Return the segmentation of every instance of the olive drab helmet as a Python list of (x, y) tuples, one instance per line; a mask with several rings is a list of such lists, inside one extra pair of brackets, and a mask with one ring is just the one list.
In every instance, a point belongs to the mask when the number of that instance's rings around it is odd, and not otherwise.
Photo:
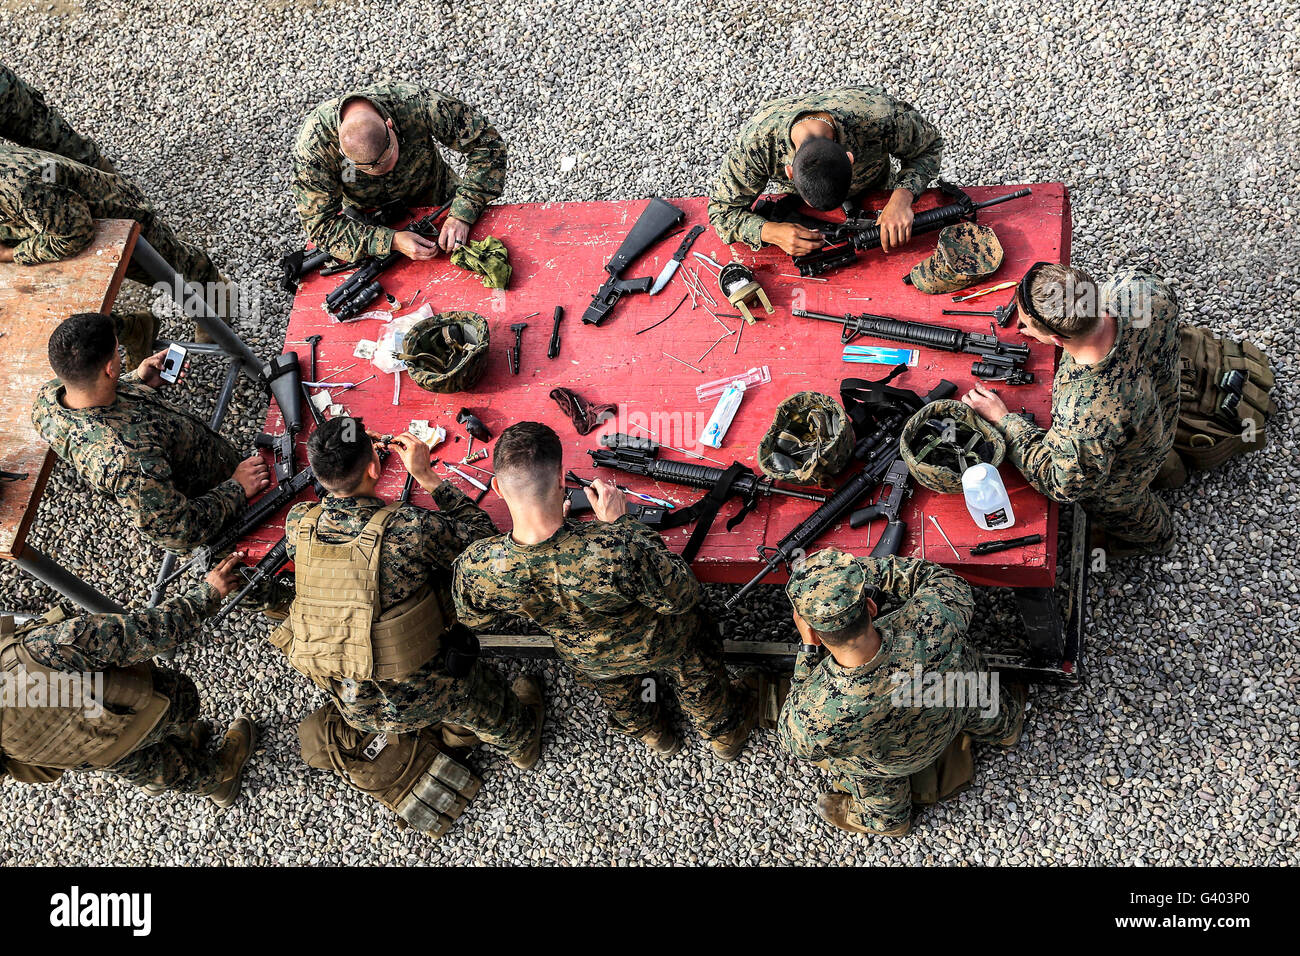
[(489, 327), (484, 317), (472, 311), (451, 311), (436, 314), (417, 323), (408, 330), (403, 341), (403, 351), (397, 356), (406, 362), (411, 377), (421, 388), (438, 393), (450, 393), (470, 390), (483, 375), (487, 366), (489, 350)]
[(845, 469), (849, 461), (853, 446), (853, 432), (847, 416), (842, 407), (828, 395), (809, 391), (797, 393), (785, 399), (777, 408), (772, 425), (760, 441), (757, 458), (760, 469), (769, 477), (794, 484), (811, 485), (824, 485)]
[(953, 495), (963, 491), (961, 477), (966, 469), (978, 463), (986, 463), (997, 467), (1006, 455), (1005, 441), (997, 429), (960, 401), (948, 399), (930, 403), (915, 413), (905, 424), (900, 441), (902, 458), (917, 483), (931, 490)]

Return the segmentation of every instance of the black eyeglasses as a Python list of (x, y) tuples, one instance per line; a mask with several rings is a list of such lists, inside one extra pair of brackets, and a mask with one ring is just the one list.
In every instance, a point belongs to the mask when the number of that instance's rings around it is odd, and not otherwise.
[[(1016, 299), (1020, 308), (1026, 312), (1033, 320), (1053, 334), (1063, 339), (1070, 339), (1070, 335), (1061, 331), (1041, 315), (1034, 306), (1031, 294), (1032, 284), (1042, 267), (1055, 264), (1045, 261), (1038, 261), (1031, 266), (1018, 285)], [(1020, 322), (1020, 330), (1024, 331), (1024, 323)]]
[(372, 162), (360, 163), (354, 161), (352, 165), (358, 168), (374, 168), (382, 164), (393, 149), (396, 142), (396, 133), (394, 129), (388, 127), (388, 145), (378, 158)]

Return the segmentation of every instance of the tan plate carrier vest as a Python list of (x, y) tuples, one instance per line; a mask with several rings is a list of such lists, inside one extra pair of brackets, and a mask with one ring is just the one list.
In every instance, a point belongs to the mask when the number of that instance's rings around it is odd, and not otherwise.
[(313, 712), (299, 727), (302, 758), (311, 767), (332, 770), (360, 791), (368, 794), (399, 815), (405, 826), (409, 825), (435, 839), (445, 834), (481, 788), (481, 780), (445, 750), (440, 741), (441, 725), (433, 725), (416, 732), (397, 734), (370, 734), (351, 727), (332, 703)]
[(342, 544), (321, 543), (316, 532), (323, 509), (318, 504), (305, 515), (295, 532), (295, 596), (287, 622), (272, 635), (272, 641), (287, 654), (292, 665), (324, 689), (331, 690), (330, 680), (386, 681), (401, 680), (428, 662), (436, 654), (447, 622), (435, 589), (428, 586), (385, 612), (380, 612), (379, 573), (383, 534), (398, 506), (379, 508), (356, 538)]
[[(0, 708), (0, 749), (6, 769), (14, 778), (23, 782), (51, 782), (61, 774), (55, 772), (86, 766), (105, 769), (135, 750), (164, 717), (172, 702), (155, 691), (150, 665), (143, 663), (124, 668), (117, 667), (104, 670), (102, 713), (95, 717), (87, 716), (85, 705)], [(39, 664), (22, 644), (22, 636), (33, 629), (63, 620), (63, 613), (58, 610), (16, 629), (12, 616), (0, 617), (0, 670), (6, 681), (40, 680), (53, 687), (52, 679), (66, 680), (64, 673)]]

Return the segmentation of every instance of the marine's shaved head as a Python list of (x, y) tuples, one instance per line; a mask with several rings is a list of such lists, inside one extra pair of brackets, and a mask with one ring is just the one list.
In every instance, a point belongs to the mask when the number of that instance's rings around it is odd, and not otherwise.
[(345, 104), (340, 118), (339, 133), (340, 148), (346, 158), (359, 165), (369, 165), (375, 163), (389, 148), (389, 132), (385, 119), (371, 103), (362, 99), (354, 99)]

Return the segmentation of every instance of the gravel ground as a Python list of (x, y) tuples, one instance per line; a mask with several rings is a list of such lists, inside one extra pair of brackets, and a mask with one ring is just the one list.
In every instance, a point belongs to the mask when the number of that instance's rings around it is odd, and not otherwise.
[[(765, 734), (733, 766), (717, 763), (697, 740), (667, 765), (605, 731), (594, 696), (549, 665), (547, 753), (537, 771), (524, 776), (493, 757), (478, 757), (485, 790), (451, 835), (438, 843), (396, 829), (389, 811), (298, 760), (295, 725), (318, 699), (268, 645), (262, 618), (242, 614), (177, 658), (222, 720), (244, 709), (262, 718), (266, 734), (240, 806), (221, 817), (199, 799), (148, 799), (101, 775), (78, 775), (53, 788), (0, 787), (0, 863), (899, 863), (1279, 864), (1295, 861), (1298, 724), (1296, 510), (1300, 465), (1293, 429), (1297, 396), (1292, 325), (1297, 303), (1297, 4), (1029, 2), (878, 6), (870, 19), (855, 2), (644, 3), (536, 0), (393, 6), (373, 0), (122, 4), (0, 0), (3, 57), (142, 183), (172, 224), (208, 249), (234, 279), (262, 287), (264, 324), (248, 337), (266, 354), (281, 344), (290, 302), (274, 288), (274, 259), (302, 239), (287, 192), (289, 144), (308, 107), (348, 86), (384, 77), (422, 81), (481, 106), (511, 144), (507, 201), (606, 199), (701, 193), (739, 122), (763, 99), (840, 82), (879, 83), (932, 116), (949, 138), (944, 174), (964, 184), (1065, 180), (1073, 192), (1075, 263), (1103, 275), (1126, 263), (1146, 262), (1178, 281), (1186, 320), (1253, 339), (1278, 362), (1280, 407), (1267, 451), (1194, 481), (1172, 496), (1182, 541), (1166, 560), (1116, 565), (1093, 579), (1090, 684), (1080, 692), (1035, 691), (1025, 742), (1012, 752), (979, 754), (976, 788), (924, 816), (907, 840), (875, 840), (832, 833), (811, 812), (821, 772), (794, 763)], [(85, 487), (57, 467), (37, 525), (37, 543), (122, 601), (141, 603), (154, 562), (114, 511), (91, 512)], [(728, 624), (735, 635), (789, 636), (788, 611), (774, 589), (759, 609)], [(0, 568), (0, 608), (44, 608), (51, 594), (8, 567)], [(256, 430), (265, 402), (245, 386), (231, 420), (242, 441)], [(189, 384), (197, 402), (211, 403), (216, 382), (198, 373)]]

